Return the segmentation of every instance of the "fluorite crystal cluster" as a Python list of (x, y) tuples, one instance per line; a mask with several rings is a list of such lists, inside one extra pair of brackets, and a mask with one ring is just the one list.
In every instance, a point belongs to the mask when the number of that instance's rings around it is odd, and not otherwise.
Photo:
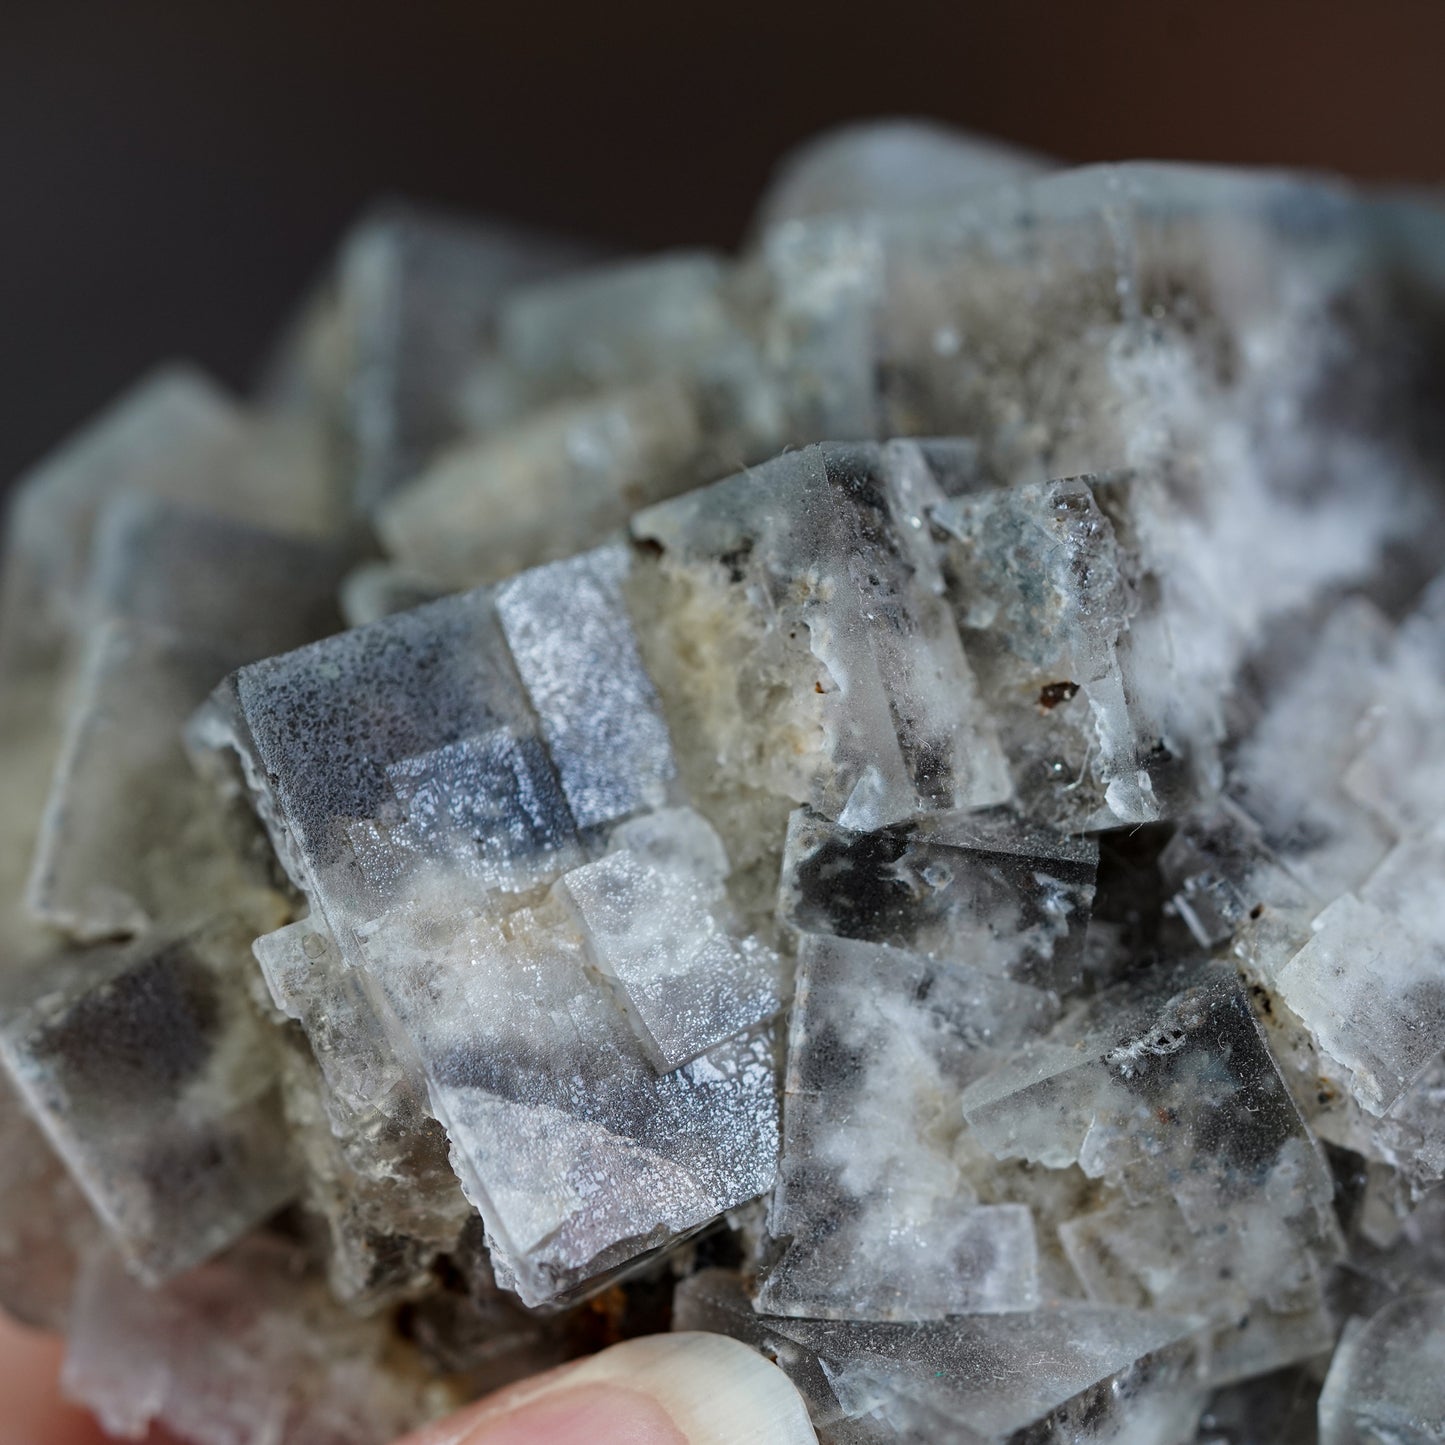
[(0, 634), (3, 933), (0, 1300), (69, 1334), (68, 1389), (122, 1434), (157, 1420), (194, 1445), (375, 1445), (460, 1399), (624, 1335), (677, 1327), (731, 1333), (773, 1356), (802, 1389), (824, 1442), (1392, 1443), (1445, 1436), (1445, 580), (1445, 217), (1426, 198), (1363, 194), (1319, 178), (1132, 165), (1069, 171), (923, 127), (885, 125), (824, 140), (784, 167), (739, 258), (689, 252), (618, 263), (553, 239), (390, 210), (360, 224), (248, 406), (180, 367), (149, 378), (17, 486)]

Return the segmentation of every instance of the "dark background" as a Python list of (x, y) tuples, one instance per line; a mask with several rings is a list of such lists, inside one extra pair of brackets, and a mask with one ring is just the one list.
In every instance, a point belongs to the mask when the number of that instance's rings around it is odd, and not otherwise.
[(1199, 4), (1113, 0), (994, 0), (990, 3), (689, 4), (684, 0), (559, 5), (431, 0), (0, 0), (0, 475), (7, 478), (152, 362), (187, 353), (233, 384), (245, 384), (275, 328), (366, 198), (385, 191), (610, 238), (632, 247), (735, 242), (776, 155), (823, 125), (890, 112), (933, 116), (1076, 160), (1146, 157), (1284, 163), (1429, 184), (1445, 180), (1445, 0), (1205, 0)]

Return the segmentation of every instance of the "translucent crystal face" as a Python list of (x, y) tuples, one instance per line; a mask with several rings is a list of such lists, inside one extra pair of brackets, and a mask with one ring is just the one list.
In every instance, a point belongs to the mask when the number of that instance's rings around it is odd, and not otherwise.
[[(666, 724), (639, 655), (621, 589), (629, 558), (615, 547), (528, 574), (490, 593), (470, 593), (240, 672), (228, 693), (231, 735), (250, 776), (264, 780), (265, 813), (321, 930), (337, 940), (339, 972), (355, 970), (384, 1037), (410, 1066), (448, 1134), (463, 1189), (483, 1210), (498, 1266), (529, 1303), (541, 1304), (755, 1196), (770, 1180), (777, 1127), (771, 1041), (759, 1029), (781, 1006), (782, 970), (769, 944), (729, 930), (722, 850), (700, 817), (689, 825), (703, 837), (687, 858), (686, 817), (663, 811), (675, 771)], [(671, 906), (693, 932), (687, 939), (649, 914)], [(649, 915), (632, 923), (626, 889), (638, 891)], [(370, 698), (365, 717), (355, 715), (355, 698)], [(691, 990), (691, 1017), (676, 1014)]]
[(970, 1172), (959, 1093), (1023, 1040), (1043, 1030), (1051, 1015), (1050, 999), (1034, 990), (884, 945), (811, 935), (803, 940), (789, 1042), (780, 1177), (769, 1211), (768, 1230), (788, 1243), (758, 1291), (759, 1307), (769, 1314), (840, 1318), (917, 1319), (1033, 1308), (1040, 1302), (1033, 1217), (1024, 1205), (980, 1203)]
[(160, 1424), (194, 1445), (374, 1445), (460, 1399), (624, 1335), (671, 1326), (731, 1333), (774, 1358), (800, 1388), (822, 1441), (1273, 1445), (1315, 1418), (1330, 1445), (1440, 1436), (1431, 1371), (1445, 1271), (1445, 841), (1441, 388), (1445, 231), (1434, 209), (1299, 178), (1136, 166), (1068, 172), (924, 127), (893, 125), (824, 141), (785, 172), (740, 257), (694, 252), (582, 267), (583, 247), (396, 211), (362, 223), (247, 409), (182, 369), (141, 385), (18, 488), (0, 602), (0, 1303), (72, 1334), (68, 1387), (120, 1431)]
[(1335, 1354), (1320, 1399), (1319, 1420), (1321, 1445), (1343, 1445), (1376, 1440), (1437, 1438), (1445, 1421), (1445, 1391), (1436, 1366), (1445, 1342), (1445, 1293), (1435, 1290), (1393, 1301), (1366, 1321), (1352, 1320)]
[(947, 814), (868, 833), (848, 831), (801, 810), (790, 819), (780, 895), (783, 914), (797, 930), (889, 944), (1042, 990), (1069, 993), (1081, 985), (1086, 922), (1093, 902), (1097, 847), (1093, 842), (1024, 824), (1011, 814), (987, 810), (963, 817)]

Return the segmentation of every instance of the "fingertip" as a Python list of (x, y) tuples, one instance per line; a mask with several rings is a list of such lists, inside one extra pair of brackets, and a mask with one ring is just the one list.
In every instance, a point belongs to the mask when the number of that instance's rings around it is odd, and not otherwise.
[(802, 1398), (781, 1370), (748, 1347), (725, 1337), (697, 1332), (635, 1338), (554, 1373), (512, 1388), (414, 1436), (403, 1445), (817, 1445)]
[(92, 1415), (62, 1398), (59, 1386), (59, 1375), (64, 1349), (61, 1339), (20, 1326), (0, 1312), (0, 1400), (5, 1404), (0, 1413), (0, 1445), (103, 1445), (107, 1440)]

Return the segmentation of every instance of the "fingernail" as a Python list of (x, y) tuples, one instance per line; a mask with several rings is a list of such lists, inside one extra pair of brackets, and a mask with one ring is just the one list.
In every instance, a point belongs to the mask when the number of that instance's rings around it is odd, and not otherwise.
[(816, 1445), (817, 1438), (800, 1395), (780, 1369), (748, 1347), (727, 1337), (701, 1333), (679, 1333), (631, 1339), (554, 1374), (523, 1385), (415, 1438), (413, 1445)]

